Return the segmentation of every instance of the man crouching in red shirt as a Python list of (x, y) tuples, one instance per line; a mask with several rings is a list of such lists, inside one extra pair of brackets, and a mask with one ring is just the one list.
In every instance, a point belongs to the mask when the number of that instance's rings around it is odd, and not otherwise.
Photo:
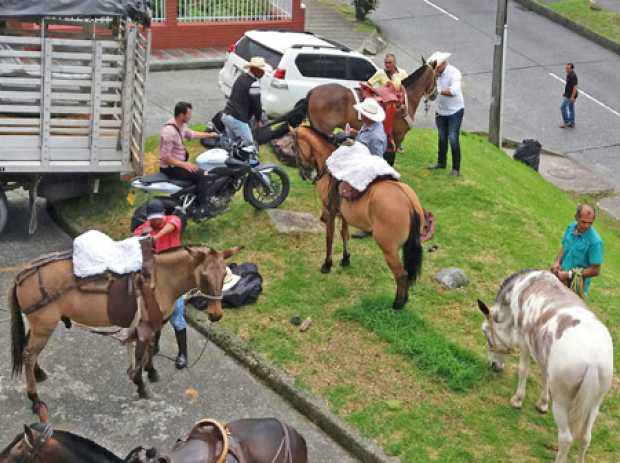
[[(146, 212), (147, 216), (147, 220), (141, 225), (135, 229), (134, 234), (136, 236), (150, 235), (153, 239), (155, 244), (155, 252), (159, 253), (168, 249), (181, 246), (182, 222), (180, 218), (175, 215), (166, 215), (164, 204), (159, 199), (152, 199), (147, 204)], [(176, 369), (184, 369), (187, 365), (187, 325), (184, 314), (185, 306), (185, 302), (182, 295), (175, 303), (174, 311), (170, 321), (174, 329), (178, 347), (178, 354), (175, 363)], [(159, 334), (156, 341), (159, 342)]]

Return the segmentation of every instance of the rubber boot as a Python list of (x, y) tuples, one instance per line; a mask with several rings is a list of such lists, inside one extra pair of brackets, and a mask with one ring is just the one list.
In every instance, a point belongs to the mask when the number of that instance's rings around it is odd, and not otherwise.
[(175, 336), (177, 341), (178, 349), (178, 354), (175, 363), (176, 369), (183, 369), (187, 367), (187, 329), (182, 329), (184, 330), (175, 331)]

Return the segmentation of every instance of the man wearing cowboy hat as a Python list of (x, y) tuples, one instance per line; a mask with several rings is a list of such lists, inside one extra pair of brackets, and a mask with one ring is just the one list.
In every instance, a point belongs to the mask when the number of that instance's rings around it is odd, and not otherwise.
[(428, 58), (427, 63), (435, 63), (435, 71), (437, 78), (437, 87), (439, 94), (437, 101), (436, 122), (439, 137), (438, 156), (438, 162), (428, 168), (433, 169), (442, 169), (446, 168), (448, 141), (452, 152), (452, 167), (451, 176), (460, 176), (460, 145), (459, 138), (461, 125), (464, 113), (464, 101), (461, 87), (462, 73), (447, 61), (451, 54), (437, 51)]
[[(385, 113), (383, 109), (375, 99), (368, 97), (360, 103), (353, 105), (354, 109), (360, 114), (362, 121), (362, 126), (359, 130), (351, 129), (352, 132), (357, 134), (356, 141), (363, 143), (372, 155), (384, 157), (387, 146), (387, 139), (382, 122), (385, 118)], [(361, 230), (351, 234), (355, 238), (363, 238), (371, 235), (371, 232)], [(393, 159), (390, 160), (385, 160), (393, 166)]]
[[(166, 215), (164, 205), (160, 199), (152, 199), (146, 204), (147, 220), (134, 231), (134, 236), (150, 235), (154, 241), (155, 252), (159, 253), (168, 249), (181, 246), (182, 222), (178, 215)], [(175, 365), (177, 369), (187, 368), (187, 325), (185, 317), (185, 303), (188, 295), (183, 295), (177, 299), (170, 322), (174, 330), (178, 348), (178, 354), (175, 361)], [(240, 277), (233, 274), (227, 266), (223, 291), (230, 289), (237, 283)], [(158, 346), (160, 333), (158, 333), (156, 339), (156, 350), (160, 349)]]
[(243, 74), (237, 78), (232, 88), (231, 93), (221, 118), (223, 123), (230, 138), (243, 140), (247, 144), (254, 144), (254, 140), (249, 123), (253, 116), (256, 122), (260, 121), (262, 112), (262, 108), (260, 98), (260, 86), (258, 80), (263, 77), (266, 63), (263, 57), (252, 57), (250, 61), (243, 67), (249, 71)]

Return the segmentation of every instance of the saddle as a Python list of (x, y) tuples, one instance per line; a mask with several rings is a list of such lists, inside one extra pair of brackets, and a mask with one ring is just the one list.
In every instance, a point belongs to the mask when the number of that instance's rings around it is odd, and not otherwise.
[[(15, 279), (16, 286), (22, 285), (26, 279), (33, 275), (37, 276), (40, 292), (42, 296), (40, 300), (22, 310), (24, 314), (28, 315), (53, 302), (72, 290), (77, 289), (83, 292), (108, 294), (108, 317), (114, 325), (125, 328), (130, 327), (138, 310), (138, 296), (141, 295), (144, 301), (145, 318), (153, 331), (158, 331), (163, 323), (161, 311), (155, 298), (153, 277), (154, 263), (152, 240), (142, 240), (140, 244), (143, 257), (142, 271), (123, 275), (107, 272), (83, 278), (74, 277), (74, 282), (62, 288), (51, 291), (46, 284), (43, 270), (47, 265), (66, 260), (68, 269), (71, 265), (73, 253), (71, 249), (60, 252), (55, 252), (43, 255), (29, 262), (23, 270), (19, 272)], [(66, 318), (65, 323), (70, 328), (70, 321)]]
[(394, 143), (393, 128), (394, 120), (396, 116), (405, 117), (406, 108), (407, 104), (405, 92), (403, 88), (397, 90), (391, 85), (375, 88), (367, 84), (362, 82), (358, 90), (359, 97), (363, 99), (370, 97), (374, 98), (383, 108), (386, 116), (383, 122), (384, 130), (388, 139), (388, 150), (395, 151), (396, 147)]

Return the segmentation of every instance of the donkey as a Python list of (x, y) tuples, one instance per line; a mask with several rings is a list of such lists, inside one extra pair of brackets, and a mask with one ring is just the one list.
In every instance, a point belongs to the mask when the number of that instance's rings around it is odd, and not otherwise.
[[(80, 283), (73, 274), (73, 266), (70, 257), (31, 267), (18, 274), (9, 294), (9, 305), (11, 309), (12, 333), (12, 371), (14, 376), (20, 375), (25, 366), (27, 394), (32, 403), (33, 413), (40, 413), (41, 402), (36, 389), (36, 382), (45, 380), (47, 376), (38, 364), (37, 359), (62, 318), (66, 318), (93, 329), (117, 326), (109, 310), (108, 300), (111, 296), (112, 291), (87, 292), (81, 289)], [(208, 302), (208, 313), (211, 321), (218, 321), (223, 315), (221, 300), (223, 283), (226, 272), (225, 260), (241, 249), (237, 247), (220, 252), (205, 246), (186, 246), (168, 250), (154, 256), (154, 295), (163, 320), (170, 319), (176, 299), (194, 287), (205, 291)], [(150, 382), (157, 382), (158, 374), (152, 364), (151, 337), (141, 324), (136, 328), (137, 336), (135, 359), (128, 371), (130, 378), (136, 385), (140, 398), (148, 398), (149, 394), (142, 378), (142, 368), (146, 369)], [(30, 330), (26, 335), (23, 315), (27, 316)]]
[(584, 301), (561, 283), (554, 275), (546, 271), (526, 270), (512, 275), (503, 282), (497, 294), (495, 303), (490, 310), (480, 299), (477, 304), (487, 320), (482, 324), (482, 330), (487, 339), (489, 360), (493, 369), (503, 370), (503, 356), (515, 350), (520, 350), (519, 376), (517, 390), (510, 402), (513, 407), (521, 409), (525, 393), (530, 354), (539, 365), (543, 374), (543, 388), (536, 407), (542, 414), (548, 411), (549, 394), (551, 394), (553, 415), (557, 426), (559, 443), (556, 463), (565, 463), (573, 440), (577, 439), (581, 445), (578, 462), (583, 463), (591, 440), (592, 429), (604, 397), (611, 387), (613, 376), (613, 347), (611, 337), (607, 329), (586, 306)]

